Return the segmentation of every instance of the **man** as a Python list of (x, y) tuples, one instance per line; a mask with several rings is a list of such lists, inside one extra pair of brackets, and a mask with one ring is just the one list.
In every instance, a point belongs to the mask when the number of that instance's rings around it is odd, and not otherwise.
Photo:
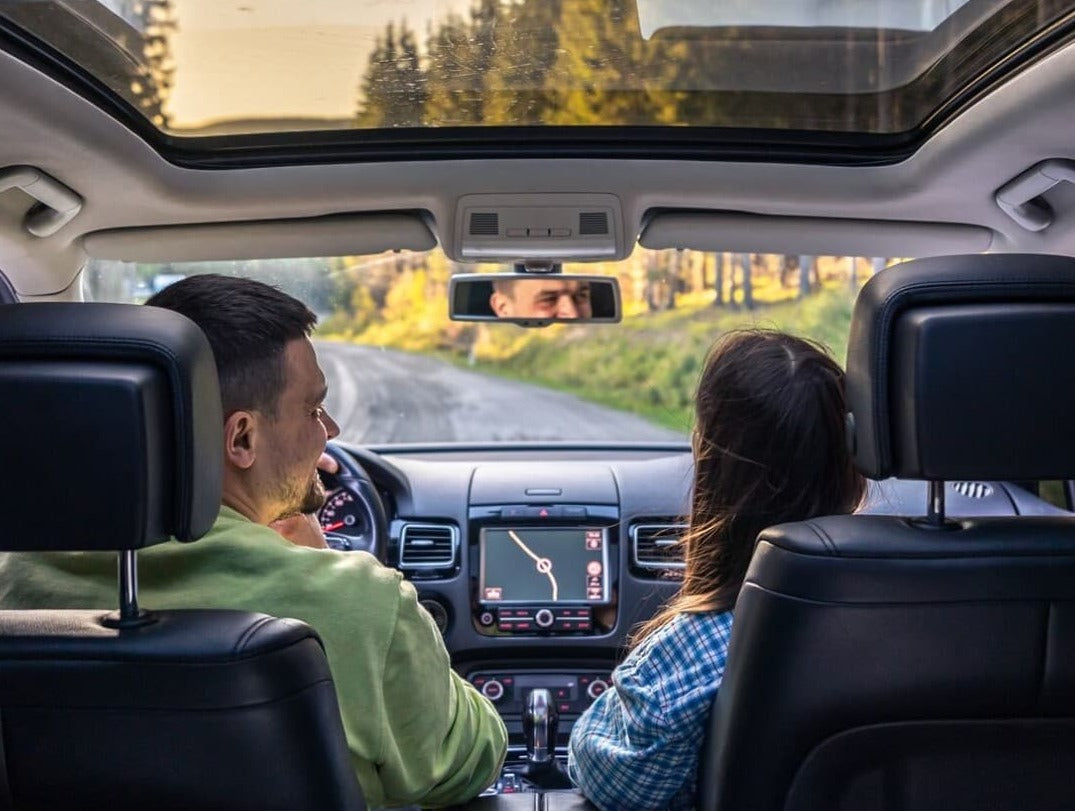
[(490, 297), (490, 306), (498, 318), (573, 319), (592, 318), (590, 283), (565, 277), (550, 276), (527, 279), (512, 278), (493, 281), (493, 292)]
[[(324, 503), (324, 491), (315, 467), (328, 439), (337, 435), (338, 427), (323, 408), (327, 387), (308, 336), (316, 318), (303, 304), (272, 287), (250, 280), (217, 276), (194, 276), (166, 288), (146, 303), (184, 313), (205, 331), (217, 361), (224, 415), (224, 467), (221, 512), (209, 533), (194, 544), (170, 542), (143, 550), (139, 556), (141, 602), (148, 608), (213, 608), (249, 610), (304, 620), (320, 632), (331, 667), (352, 759), (369, 805), (445, 805), (469, 800), (497, 777), (506, 749), (505, 728), (493, 705), (450, 669), (448, 654), (430, 616), (417, 603), (415, 590), (397, 571), (384, 567), (368, 554), (315, 549), (289, 542), (268, 526), (273, 522), (308, 546), (325, 545), (318, 526), (309, 516)], [(115, 555), (104, 553), (0, 554), (0, 604), (4, 607), (103, 607), (115, 604)]]

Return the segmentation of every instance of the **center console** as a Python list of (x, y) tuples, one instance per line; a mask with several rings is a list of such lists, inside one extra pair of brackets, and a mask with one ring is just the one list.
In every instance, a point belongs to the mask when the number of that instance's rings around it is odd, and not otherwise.
[[(548, 646), (552, 638), (577, 639), (607, 634), (615, 624), (617, 580), (619, 510), (613, 505), (575, 504), (524, 505), (504, 504), (471, 507), (469, 517), (468, 569), (471, 574), (471, 618), (473, 628), (482, 636)], [(562, 767), (573, 722), (609, 687), (611, 665), (591, 658), (557, 656), (555, 669), (536, 658), (512, 658), (499, 648), (496, 666), (477, 667), (466, 675), (469, 681), (498, 708), (509, 733), (509, 751), (503, 774), (488, 793), (505, 794), (570, 787)]]
[(510, 738), (504, 772), (488, 794), (565, 790), (571, 787), (563, 767), (571, 729), (582, 713), (610, 687), (613, 662), (621, 643), (615, 635), (620, 583), (620, 514), (618, 493), (612, 472), (604, 465), (572, 470), (548, 461), (522, 467), (483, 465), (474, 470), (467, 516), (465, 562), (470, 602), (469, 632), (481, 639), (479, 655), (469, 657), (463, 675), (500, 711)]

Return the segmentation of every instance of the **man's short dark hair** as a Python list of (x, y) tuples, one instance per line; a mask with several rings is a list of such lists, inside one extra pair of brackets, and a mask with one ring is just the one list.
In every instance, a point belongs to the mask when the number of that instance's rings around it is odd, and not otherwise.
[(506, 279), (497, 279), (492, 282), (493, 289), (497, 292), (510, 298), (514, 299), (516, 279), (512, 278)]
[(207, 336), (215, 357), (220, 382), (223, 410), (226, 415), (238, 410), (256, 410), (275, 417), (277, 401), (286, 384), (284, 358), (286, 344), (293, 340), (309, 336), (317, 317), (301, 302), (275, 287), (250, 279), (212, 274), (190, 276), (167, 287), (146, 301), (147, 305), (173, 310), (189, 318), (199, 326)]

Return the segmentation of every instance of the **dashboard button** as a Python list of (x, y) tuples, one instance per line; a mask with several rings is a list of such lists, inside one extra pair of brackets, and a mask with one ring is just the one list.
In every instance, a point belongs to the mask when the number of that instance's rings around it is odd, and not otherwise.
[(494, 702), (498, 701), (504, 694), (504, 688), (500, 681), (493, 679), (487, 682), (482, 686), (481, 691), (485, 697)]
[(608, 683), (601, 679), (595, 679), (589, 686), (587, 690), (587, 695), (592, 699), (596, 699), (608, 689)]
[(539, 609), (535, 615), (534, 620), (537, 625), (542, 628), (547, 628), (551, 627), (554, 621), (554, 616), (552, 611), (548, 609)]
[(494, 615), (489, 611), (483, 611), (479, 616), (478, 620), (480, 624), (484, 626), (488, 626), (492, 625), (495, 620)]

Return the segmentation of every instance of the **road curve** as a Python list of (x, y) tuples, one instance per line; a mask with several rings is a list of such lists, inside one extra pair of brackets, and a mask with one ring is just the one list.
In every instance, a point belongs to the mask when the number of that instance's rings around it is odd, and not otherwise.
[(684, 441), (685, 435), (653, 424), (640, 417), (584, 401), (576, 396), (530, 384), (465, 370), (432, 358), (382, 348), (337, 342), (315, 341), (318, 357), (330, 388), (326, 405), (333, 418), (341, 425), (341, 439), (360, 444), (384, 444), (414, 442), (607, 441)]

